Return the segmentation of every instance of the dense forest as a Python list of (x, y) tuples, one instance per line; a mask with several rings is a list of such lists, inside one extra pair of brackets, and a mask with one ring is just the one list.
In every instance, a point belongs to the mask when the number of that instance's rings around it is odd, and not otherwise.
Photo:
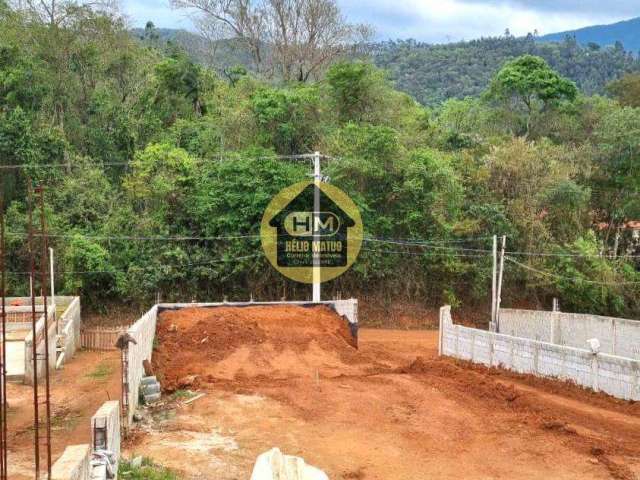
[(595, 43), (582, 47), (573, 37), (567, 37), (561, 42), (542, 43), (532, 34), (526, 37), (515, 37), (507, 33), (504, 37), (486, 38), (473, 41), (439, 45), (424, 44), (410, 40), (388, 42), (376, 45), (373, 58), (379, 67), (388, 70), (398, 89), (408, 93), (425, 105), (435, 106), (452, 97), (461, 98), (480, 95), (487, 87), (494, 74), (505, 62), (526, 54), (536, 55), (545, 59), (553, 69), (575, 82), (584, 94), (603, 94), (607, 84), (627, 73), (640, 70), (640, 60), (633, 54), (625, 50), (620, 42), (614, 46), (602, 47)]
[[(559, 41), (542, 41), (532, 34), (525, 37), (515, 37), (507, 32), (504, 36), (447, 44), (430, 44), (409, 40), (390, 41), (370, 44), (367, 50), (359, 53), (358, 58), (367, 59), (385, 71), (398, 89), (409, 94), (424, 105), (435, 106), (450, 98), (463, 98), (467, 96), (478, 96), (487, 88), (493, 76), (504, 63), (522, 55), (529, 54), (542, 57), (556, 70), (576, 83), (584, 94), (604, 94), (608, 84), (628, 73), (640, 71), (640, 59), (619, 42), (609, 46), (602, 46), (594, 42), (581, 43), (574, 37), (568, 36)], [(182, 30), (152, 28), (151, 30), (135, 29), (131, 32), (138, 38), (159, 43), (173, 43), (182, 47), (193, 60), (222, 73), (239, 65), (249, 70), (253, 69), (252, 61), (245, 45), (234, 40), (220, 40), (212, 41), (199, 34)]]
[[(421, 87), (415, 98), (433, 106), (427, 108), (392, 85), (386, 72), (367, 62), (337, 59), (315, 78), (285, 82), (237, 69), (224, 72), (195, 63), (178, 45), (161, 41), (151, 33), (141, 39), (129, 33), (119, 16), (69, 4), (60, 21), (48, 21), (30, 10), (13, 10), (0, 0), (0, 173), (8, 226), (9, 293), (22, 294), (28, 292), (26, 232), (28, 184), (45, 185), (46, 215), (56, 256), (56, 284), (59, 292), (82, 294), (84, 303), (99, 306), (109, 301), (146, 302), (160, 293), (164, 299), (308, 298), (311, 289), (280, 277), (263, 256), (258, 235), (261, 216), (272, 196), (291, 183), (309, 178), (310, 165), (287, 156), (319, 151), (328, 156), (323, 168), (331, 183), (345, 190), (361, 208), (367, 238), (358, 262), (347, 274), (325, 286), (325, 296), (373, 294), (382, 301), (401, 298), (430, 305), (486, 302), (490, 292), (491, 235), (506, 235), (509, 260), (505, 273), (505, 303), (526, 299), (548, 305), (550, 297), (559, 296), (565, 310), (632, 316), (640, 315), (640, 249), (626, 223), (640, 219), (640, 111), (625, 100), (634, 76), (609, 91), (620, 99), (589, 95), (634, 62), (620, 50), (584, 51), (575, 46), (538, 46), (531, 52), (519, 48), (530, 41), (507, 39), (478, 41), (476, 52), (465, 57), (454, 47), (428, 50), (410, 43), (388, 46), (388, 57), (438, 78), (454, 89), (449, 93)], [(478, 74), (447, 71), (437, 56), (459, 55), (459, 65), (478, 65)], [(566, 77), (569, 69), (586, 72), (580, 89)], [(409, 81), (397, 66), (392, 73), (406, 89)], [(546, 53), (551, 62), (525, 53)], [(514, 45), (508, 54), (498, 52), (503, 45)]]

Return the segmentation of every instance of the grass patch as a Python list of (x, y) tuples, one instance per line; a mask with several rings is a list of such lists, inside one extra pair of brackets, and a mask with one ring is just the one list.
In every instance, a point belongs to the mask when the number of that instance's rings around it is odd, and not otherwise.
[(101, 363), (90, 373), (86, 375), (89, 378), (96, 380), (105, 380), (114, 372), (114, 368), (110, 365), (106, 363)]
[(132, 480), (180, 480), (176, 473), (166, 468), (153, 463), (150, 459), (144, 458), (140, 467), (133, 467), (130, 462), (121, 462), (118, 471), (118, 477), (123, 479)]
[(174, 400), (187, 400), (196, 396), (198, 394), (197, 393), (190, 390), (184, 390), (178, 389), (180, 390), (175, 391), (172, 396)]

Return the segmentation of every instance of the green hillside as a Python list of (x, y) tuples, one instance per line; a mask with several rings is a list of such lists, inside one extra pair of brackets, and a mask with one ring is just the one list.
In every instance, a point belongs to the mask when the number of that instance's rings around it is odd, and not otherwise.
[(491, 78), (505, 62), (521, 55), (530, 54), (542, 57), (555, 69), (576, 83), (585, 94), (603, 94), (606, 84), (620, 77), (623, 73), (640, 69), (640, 62), (622, 49), (613, 47), (596, 49), (581, 46), (571, 38), (558, 43), (540, 43), (532, 36), (517, 38), (509, 36), (497, 38), (485, 38), (468, 42), (438, 45), (425, 44), (410, 40), (386, 42), (376, 46), (374, 56), (377, 65), (389, 71), (398, 88), (410, 94), (425, 105), (436, 105), (449, 98), (460, 98), (479, 95), (487, 86)]

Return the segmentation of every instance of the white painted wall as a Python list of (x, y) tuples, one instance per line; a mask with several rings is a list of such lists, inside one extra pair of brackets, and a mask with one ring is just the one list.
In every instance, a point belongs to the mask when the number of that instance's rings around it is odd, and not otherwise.
[(495, 367), (499, 367), (518, 372), (573, 381), (579, 385), (601, 391), (625, 400), (640, 400), (640, 361), (602, 353), (594, 354), (589, 350), (554, 344), (546, 342), (454, 325), (451, 316), (451, 307), (442, 307), (440, 314), (440, 354)]
[[(64, 348), (64, 364), (74, 357), (76, 351), (81, 347), (81, 340), (80, 336), (81, 324), (81, 308), (80, 297), (70, 297), (72, 299), (65, 311), (59, 319), (59, 323), (61, 326), (61, 332)], [(55, 301), (59, 302), (58, 296)]]
[(130, 344), (128, 351), (128, 361), (129, 365), (127, 375), (129, 388), (128, 399), (129, 406), (128, 417), (129, 425), (133, 420), (133, 416), (139, 404), (139, 398), (138, 391), (141, 380), (144, 376), (143, 361), (152, 359), (153, 345), (155, 337), (158, 309), (157, 304), (146, 313), (135, 323), (129, 328), (128, 333), (136, 340), (137, 344)]
[(632, 359), (640, 360), (640, 321), (593, 315), (556, 312), (504, 309), (500, 309), (499, 332), (504, 334), (578, 348), (587, 348), (587, 340), (597, 338), (601, 345), (601, 352)]

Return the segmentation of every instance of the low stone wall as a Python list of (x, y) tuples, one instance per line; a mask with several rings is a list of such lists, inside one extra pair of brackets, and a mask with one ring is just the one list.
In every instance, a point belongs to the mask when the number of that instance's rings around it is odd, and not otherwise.
[(640, 321), (584, 314), (507, 309), (501, 309), (499, 320), (499, 333), (561, 345), (584, 349), (589, 339), (597, 338), (601, 345), (601, 352), (631, 359), (640, 360)]
[(58, 459), (52, 467), (51, 480), (89, 480), (91, 475), (90, 471), (91, 449), (90, 445), (85, 444), (67, 447), (60, 459)]
[(546, 342), (470, 328), (452, 324), (451, 307), (442, 307), (440, 314), (440, 329), (439, 348), (440, 354), (474, 362), (488, 366), (499, 367), (522, 373), (573, 381), (579, 385), (607, 393), (618, 398), (636, 401), (640, 400), (640, 361), (602, 353), (595, 354), (588, 350), (553, 344)]

